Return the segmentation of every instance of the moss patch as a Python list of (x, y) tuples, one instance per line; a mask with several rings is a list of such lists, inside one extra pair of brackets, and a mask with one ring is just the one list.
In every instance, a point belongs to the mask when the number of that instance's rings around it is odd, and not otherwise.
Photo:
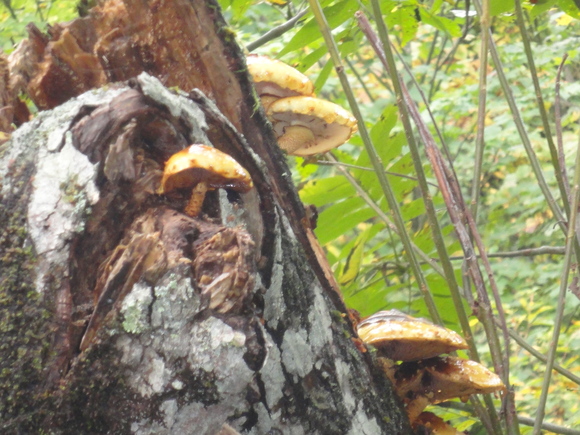
[(26, 221), (28, 200), (30, 195), (34, 165), (32, 161), (12, 162), (8, 175), (3, 181), (11, 183), (0, 198), (0, 220), (3, 224), (0, 228), (0, 355), (0, 420), (3, 426), (4, 433), (30, 433), (37, 426), (48, 395), (45, 390), (46, 386), (46, 374), (43, 369), (49, 357), (49, 351), (53, 332), (47, 329), (47, 319), (51, 316), (46, 301), (36, 291), (34, 285), (35, 254), (27, 240)]

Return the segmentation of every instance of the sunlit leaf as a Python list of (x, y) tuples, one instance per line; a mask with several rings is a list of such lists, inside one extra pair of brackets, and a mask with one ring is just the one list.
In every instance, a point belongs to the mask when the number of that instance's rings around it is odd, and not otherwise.
[(369, 231), (367, 230), (359, 235), (356, 240), (354, 246), (347, 257), (343, 272), (342, 273), (338, 280), (340, 285), (345, 285), (355, 280), (358, 275), (364, 253), (365, 244), (368, 238)]
[[(322, 38), (322, 35), (315, 20), (310, 18), (294, 36), (287, 45), (283, 48), (279, 54), (280, 57), (287, 53), (298, 49), (302, 49), (306, 46), (315, 41)], [(349, 19), (352, 19), (354, 14), (358, 8), (358, 4), (353, 0), (343, 0), (323, 9), (325, 16), (331, 29), (335, 28)]]

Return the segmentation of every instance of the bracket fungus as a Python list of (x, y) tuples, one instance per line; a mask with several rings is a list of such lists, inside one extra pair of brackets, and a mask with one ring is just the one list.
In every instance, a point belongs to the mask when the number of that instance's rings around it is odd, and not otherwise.
[(256, 91), (261, 100), (263, 106), (266, 110), (271, 103), (281, 98), (301, 95), (306, 96), (314, 96), (314, 86), (308, 77), (292, 67), (280, 61), (265, 56), (257, 55), (249, 55), (246, 60), (248, 70), (252, 77)]
[(278, 99), (267, 108), (267, 116), (272, 124), (280, 146), (289, 154), (299, 156), (308, 156), (328, 151), (346, 142), (358, 129), (356, 120), (351, 113), (336, 104), (313, 97), (305, 96), (298, 96)]
[[(415, 422), (415, 427), (418, 429), (423, 429), (428, 433), (434, 435), (460, 435), (465, 433), (457, 430), (447, 423), (441, 418), (434, 414), (430, 412), (422, 412), (418, 417)], [(419, 431), (418, 433), (424, 433)]]
[(379, 311), (363, 320), (357, 325), (358, 336), (366, 343), (372, 345), (378, 349), (381, 355), (385, 356), (395, 361), (414, 361), (433, 357), (445, 353), (468, 348), (467, 343), (460, 335), (451, 330), (434, 324), (424, 319), (412, 317), (397, 310)]
[(222, 188), (230, 189), (242, 193), (247, 192), (254, 186), (249, 173), (232, 157), (212, 147), (201, 144), (194, 144), (171, 156), (165, 165), (161, 185), (157, 191), (158, 194), (165, 194), (177, 190), (191, 189), (191, 195), (185, 210), (186, 215), (194, 217), (199, 214), (207, 191)]
[(477, 362), (450, 356), (437, 357), (415, 362), (404, 362), (397, 366), (391, 367), (386, 373), (393, 383), (397, 393), (406, 406), (407, 413), (412, 423), (427, 405), (439, 403), (454, 398), (466, 399), (473, 394), (483, 394), (506, 390), (505, 386), (498, 376)]

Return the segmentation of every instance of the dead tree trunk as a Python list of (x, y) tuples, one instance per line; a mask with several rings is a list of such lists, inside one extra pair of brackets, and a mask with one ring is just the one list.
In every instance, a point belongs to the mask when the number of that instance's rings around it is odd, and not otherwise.
[[(0, 422), (1, 433), (83, 433), (216, 434), (226, 423), (241, 433), (397, 434), (411, 431), (386, 379), (372, 368), (370, 354), (361, 353), (353, 341), (352, 326), (290, 178), (288, 168), (252, 92), (241, 53), (226, 30), (215, 3), (200, 1), (148, 1), (104, 2), (87, 17), (52, 29), (51, 42), (37, 35), (23, 51), (41, 61), (29, 67), (28, 93), (44, 111), (14, 132), (10, 141), (0, 146)], [(201, 218), (191, 218), (182, 213), (186, 195), (157, 195), (163, 164), (171, 155), (191, 143), (205, 143), (228, 153), (250, 172), (255, 188), (244, 195), (220, 190), (208, 193)], [(176, 86), (185, 91), (170, 91), (164, 86)]]

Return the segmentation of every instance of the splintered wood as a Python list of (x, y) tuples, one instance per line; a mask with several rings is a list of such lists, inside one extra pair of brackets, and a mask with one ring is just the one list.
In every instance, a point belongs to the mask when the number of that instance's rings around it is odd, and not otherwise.
[[(65, 23), (57, 24), (48, 29), (48, 37), (29, 24), (29, 38), (21, 43), (12, 55), (10, 74), (19, 78), (12, 88), (5, 86), (6, 91), (13, 93), (25, 92), (39, 109), (44, 110), (53, 108), (76, 96), (105, 84), (127, 80), (144, 71), (158, 78), (167, 86), (175, 86), (187, 91), (197, 87), (214, 99), (221, 109), (232, 107), (224, 113), (236, 127), (240, 127), (239, 118), (234, 105), (228, 105), (226, 101), (240, 101), (241, 91), (228, 72), (233, 69), (227, 63), (226, 57), (214, 55), (224, 50), (221, 41), (215, 37), (213, 20), (207, 16), (201, 17), (188, 1), (167, 2), (162, 0), (147, 2), (112, 0), (102, 3), (89, 11), (88, 16)], [(13, 120), (6, 116), (8, 124)], [(13, 105), (0, 101), (5, 106)], [(214, 73), (222, 70), (223, 75)]]

